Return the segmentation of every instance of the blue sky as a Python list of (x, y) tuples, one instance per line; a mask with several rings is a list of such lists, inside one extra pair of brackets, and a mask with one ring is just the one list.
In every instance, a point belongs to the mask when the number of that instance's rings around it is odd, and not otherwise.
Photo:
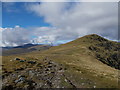
[(38, 16), (33, 13), (28, 11), (25, 6), (27, 5), (25, 4), (33, 4), (31, 3), (25, 3), (23, 2), (19, 3), (21, 2), (15, 3), (10, 3), (6, 2), (8, 3), (3, 3), (2, 14), (3, 14), (2, 19), (2, 23), (4, 28), (7, 27), (13, 27), (17, 25), (21, 26), (22, 27), (26, 27), (24, 28), (28, 27), (32, 27), (43, 26), (49, 26), (51, 25), (45, 22), (44, 21), (44, 17), (42, 17)]

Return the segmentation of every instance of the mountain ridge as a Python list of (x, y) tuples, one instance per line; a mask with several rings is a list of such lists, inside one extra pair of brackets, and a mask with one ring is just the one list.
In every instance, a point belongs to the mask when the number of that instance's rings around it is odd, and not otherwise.
[[(56, 87), (63, 88), (118, 88), (118, 73), (119, 69), (118, 64), (119, 66), (119, 61), (118, 56), (116, 59), (116, 55), (119, 55), (118, 51), (120, 48), (118, 47), (119, 43), (107, 40), (96, 35), (88, 35), (68, 43), (57, 46), (54, 46), (48, 49), (41, 51), (39, 51), (39, 50), (27, 53), (14, 55), (10, 56), (3, 56), (3, 72), (3, 85), (4, 89), (12, 87), (13, 88), (28, 88), (26, 89), (32, 88), (36, 89), (37, 88), (46, 88), (44, 87), (51, 88), (58, 88)], [(12, 76), (14, 75), (15, 77)]]
[(2, 51), (1, 50), (2, 54), (3, 56), (7, 56), (17, 54), (15, 55), (19, 54), (23, 54), (28, 53), (34, 51), (38, 51), (36, 50), (40, 51), (48, 49), (53, 46), (48, 45), (38, 44), (34, 44), (28, 43), (30, 44), (25, 44), (21, 46), (9, 47), (2, 47), (2, 50), (1, 48)]
[[(89, 34), (91, 35), (87, 35), (77, 39), (73, 41), (69, 42), (68, 43), (57, 46), (50, 49), (52, 51), (50, 52), (57, 53), (62, 51), (62, 47), (63, 49), (63, 51), (67, 53), (64, 54), (69, 53), (71, 52), (71, 56), (72, 55), (72, 51), (69, 50), (72, 49), (75, 53), (75, 49), (77, 49), (76, 51), (77, 53), (77, 50), (82, 51), (84, 48), (84, 51), (83, 52), (87, 50), (89, 52), (93, 52), (90, 54), (94, 54), (94, 57), (101, 61), (102, 62), (108, 65), (117, 69), (120, 69), (119, 63), (120, 65), (120, 60), (118, 59), (120, 47), (119, 48), (120, 43), (118, 42), (108, 40), (98, 35), (94, 34)], [(58, 50), (60, 50), (61, 47), (61, 51)], [(47, 51), (48, 50), (44, 51), (47, 52)], [(88, 54), (87, 52), (86, 55)], [(58, 47), (59, 49), (57, 49)], [(49, 50), (48, 51), (49, 53)], [(67, 51), (64, 51), (65, 50)]]

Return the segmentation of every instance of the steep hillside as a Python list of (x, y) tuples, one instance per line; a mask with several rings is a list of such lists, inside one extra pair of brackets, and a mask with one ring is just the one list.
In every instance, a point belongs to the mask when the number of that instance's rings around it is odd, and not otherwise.
[[(118, 51), (120, 48), (118, 47), (119, 43), (111, 41), (110, 41), (99, 36), (94, 34), (91, 35), (88, 35), (77, 39), (71, 42), (61, 45), (49, 48), (49, 49), (42, 51), (35, 51), (19, 55), (3, 56), (3, 78), (3, 90), (7, 88), (27, 88), (27, 89), (31, 88), (35, 89), (42, 88), (93, 88), (118, 88), (118, 82), (119, 62), (119, 58), (115, 56), (118, 55)], [(16, 58), (20, 58), (20, 60), (16, 60)]]
[(110, 41), (102, 37), (95, 34), (91, 34), (93, 35), (87, 35), (83, 37), (80, 38), (68, 43), (55, 47), (54, 47), (44, 53), (50, 52), (53, 53), (59, 53), (67, 55), (82, 54), (86, 55), (87, 56), (92, 56), (99, 60), (100, 61), (108, 65), (117, 69), (120, 69), (120, 59), (117, 57), (120, 55), (119, 51), (120, 49), (119, 45), (120, 47), (120, 43), (112, 41)]

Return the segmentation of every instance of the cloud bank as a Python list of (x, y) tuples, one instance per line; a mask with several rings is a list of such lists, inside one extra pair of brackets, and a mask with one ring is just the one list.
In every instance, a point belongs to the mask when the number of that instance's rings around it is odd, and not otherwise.
[(40, 43), (51, 43), (51, 42), (55, 44), (59, 42), (61, 42), (73, 40), (82, 36), (89, 34), (94, 34), (92, 33), (98, 34), (105, 37), (113, 40), (117, 40), (118, 36), (118, 7), (117, 3), (98, 3), (96, 2), (92, 3), (88, 2), (84, 3), (83, 2), (79, 3), (68, 3), (64, 2), (57, 3), (59, 2), (54, 3), (50, 2), (52, 3), (42, 2), (44, 3), (36, 4), (38, 3), (26, 5), (26, 9), (30, 12), (34, 13), (39, 16), (44, 18), (47, 23), (51, 24), (51, 27), (40, 27), (28, 28), (26, 29), (18, 26), (13, 28), (1, 28), (0, 33), (2, 33), (2, 40), (0, 45), (5, 46), (12, 45), (10, 46), (17, 45), (21, 45), (25, 43), (31, 43), (29, 42)]
[(61, 38), (66, 36), (68, 37), (64, 37), (68, 39), (75, 37), (79, 37), (88, 34), (95, 33), (111, 39), (117, 39), (118, 23), (118, 7), (117, 3), (100, 3), (96, 2), (92, 3), (91, 2), (83, 3), (45, 3), (47, 2), (40, 4), (34, 4), (29, 6), (29, 10), (35, 13), (39, 16), (43, 16), (44, 17), (46, 22), (49, 23), (55, 27), (59, 28), (61, 29), (60, 33), (57, 34), (61, 36)]
[[(51, 27), (52, 28), (48, 27), (50, 28), (46, 27), (38, 27), (26, 29), (19, 26), (15, 26), (14, 28), (0, 28), (0, 35), (2, 35), (0, 38), (0, 46), (4, 47), (7, 46), (16, 46), (25, 44), (30, 43), (39, 44), (37, 43), (46, 44), (50, 44), (55, 41), (55, 36), (54, 36), (56, 29)], [(51, 30), (53, 31), (50, 31)]]

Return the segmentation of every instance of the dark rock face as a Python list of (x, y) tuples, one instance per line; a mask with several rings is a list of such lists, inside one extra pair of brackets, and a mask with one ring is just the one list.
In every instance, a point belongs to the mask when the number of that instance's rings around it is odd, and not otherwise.
[(120, 70), (120, 59), (119, 58), (120, 54), (119, 50), (120, 52), (120, 46), (119, 48), (120, 43), (115, 43), (108, 41), (104, 41), (106, 42), (100, 42), (96, 44), (94, 44), (88, 47), (90, 51), (91, 49), (92, 53), (93, 51), (97, 59), (106, 64), (110, 66)]
[[(43, 63), (35, 62), (35, 63), (31, 61), (28, 63), (32, 65), (32, 64), (36, 66), (35, 68), (25, 68), (27, 69), (21, 68), (15, 69), (15, 71), (10, 73), (7, 76), (4, 74), (9, 72), (4, 72), (3, 85), (2, 90), (15, 90), (13, 89), (17, 90), (19, 89), (21, 90), (25, 89), (26, 90), (37, 90), (41, 88), (63, 88), (67, 87), (66, 84), (64, 85), (63, 83), (67, 83), (68, 86), (75, 88), (75, 85), (73, 84), (72, 83), (64, 74), (64, 69), (61, 64), (60, 66), (59, 64), (54, 62), (50, 60), (43, 60)], [(26, 62), (21, 62), (24, 63)]]

